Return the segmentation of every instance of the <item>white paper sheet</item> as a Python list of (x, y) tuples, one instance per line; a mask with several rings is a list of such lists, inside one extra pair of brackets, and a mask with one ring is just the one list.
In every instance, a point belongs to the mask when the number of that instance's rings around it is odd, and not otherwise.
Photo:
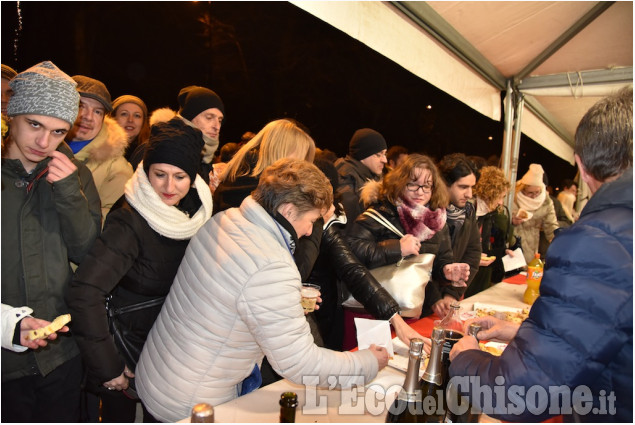
[(514, 270), (527, 265), (521, 248), (517, 248), (514, 252), (513, 250), (514, 256), (512, 257), (505, 255), (502, 259), (503, 264), (505, 272), (509, 271)]
[(389, 321), (380, 320), (372, 320), (370, 319), (354, 318), (357, 331), (357, 337), (358, 347), (360, 350), (369, 348), (371, 344), (383, 347), (388, 351), (389, 357), (393, 357), (394, 353)]

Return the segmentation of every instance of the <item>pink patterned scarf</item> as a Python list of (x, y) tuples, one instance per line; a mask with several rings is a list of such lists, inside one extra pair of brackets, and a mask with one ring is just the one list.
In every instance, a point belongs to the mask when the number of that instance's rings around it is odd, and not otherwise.
[(446, 225), (446, 212), (445, 208), (439, 208), (435, 210), (431, 210), (425, 206), (417, 204), (413, 205), (403, 201), (397, 206), (400, 222), (407, 234), (411, 234), (421, 241), (427, 240), (431, 238)]

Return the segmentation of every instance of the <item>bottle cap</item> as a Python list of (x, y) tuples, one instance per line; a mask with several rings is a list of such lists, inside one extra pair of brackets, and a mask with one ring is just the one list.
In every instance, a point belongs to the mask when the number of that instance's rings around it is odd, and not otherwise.
[(422, 339), (418, 338), (412, 338), (410, 341), (410, 355), (417, 356), (421, 356), (423, 350), (424, 342)]
[(214, 422), (214, 412), (213, 408), (210, 404), (204, 403), (200, 403), (195, 405), (192, 409), (191, 420), (192, 423), (210, 423)]
[(475, 323), (471, 323), (468, 328), (468, 334), (474, 336), (478, 341), (477, 333), (481, 330), (482, 326), (479, 324)]
[(281, 394), (280, 405), (286, 407), (297, 407), (298, 404), (297, 395), (295, 392), (285, 392)]

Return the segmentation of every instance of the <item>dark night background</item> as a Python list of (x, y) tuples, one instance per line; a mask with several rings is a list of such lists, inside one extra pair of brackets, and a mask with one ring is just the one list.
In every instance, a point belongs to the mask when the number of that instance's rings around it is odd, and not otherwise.
[[(19, 72), (43, 60), (50, 60), (69, 75), (83, 74), (100, 80), (106, 84), (113, 98), (123, 94), (134, 94), (144, 99), (150, 110), (166, 106), (177, 109), (177, 94), (182, 87), (194, 84), (211, 88), (222, 97), (226, 110), (220, 144), (238, 140), (245, 131), (257, 132), (269, 121), (283, 117), (293, 117), (308, 127), (318, 147), (330, 149), (340, 156), (346, 155), (349, 138), (357, 128), (370, 127), (382, 133), (390, 146), (403, 145), (413, 152), (425, 153), (437, 159), (448, 153), (457, 152), (488, 157), (502, 153), (503, 123), (490, 120), (352, 38), (291, 4), (281, 2), (18, 2), (2, 1), (2, 61)], [(523, 135), (521, 141), (518, 175), (522, 177), (531, 162), (542, 163), (554, 187), (563, 179), (575, 177), (576, 169)]]

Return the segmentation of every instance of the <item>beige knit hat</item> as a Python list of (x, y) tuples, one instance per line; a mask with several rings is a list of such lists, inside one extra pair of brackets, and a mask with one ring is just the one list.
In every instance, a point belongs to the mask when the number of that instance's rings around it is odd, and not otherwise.
[(543, 178), (544, 174), (544, 170), (540, 164), (530, 164), (529, 169), (522, 178), (521, 181), (524, 185), (533, 186), (537, 186), (542, 187), (544, 184)]

